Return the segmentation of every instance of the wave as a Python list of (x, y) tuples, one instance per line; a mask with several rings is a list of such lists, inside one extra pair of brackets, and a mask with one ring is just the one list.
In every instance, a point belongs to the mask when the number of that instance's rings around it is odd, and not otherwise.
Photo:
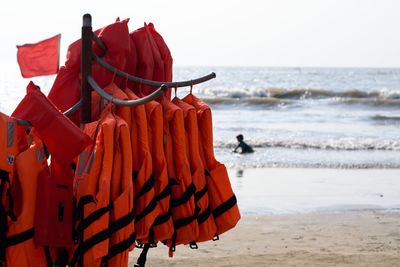
[(383, 122), (383, 123), (387, 122), (394, 123), (400, 123), (400, 116), (390, 116), (378, 115), (374, 115), (376, 116), (372, 116), (371, 119), (378, 122)]
[(289, 99), (290, 100), (315, 99), (335, 98), (368, 99), (375, 99), (373, 98), (385, 99), (400, 100), (400, 90), (380, 90), (370, 91), (358, 90), (358, 89), (342, 91), (306, 88), (291, 88), (293, 89), (268, 87), (264, 88), (212, 88), (206, 88), (199, 91), (206, 97), (210, 97), (214, 98), (216, 96), (222, 97), (228, 99), (257, 98)]
[[(352, 140), (322, 140), (318, 141), (296, 140), (275, 140), (261, 140), (255, 141), (250, 140), (249, 144), (255, 148), (277, 148), (300, 149), (331, 150), (343, 150), (347, 151), (366, 150), (373, 150), (400, 151), (400, 140), (387, 140), (383, 141), (371, 140), (364, 140), (360, 141)], [(235, 147), (236, 143), (228, 141), (229, 142), (218, 140), (214, 141), (214, 146), (218, 148), (227, 148), (231, 149)]]
[(283, 106), (292, 105), (304, 104), (306, 100), (321, 100), (326, 101), (331, 104), (352, 105), (360, 105), (381, 106), (396, 107), (400, 106), (400, 90), (394, 90), (366, 91), (356, 90), (340, 91), (317, 89), (292, 89), (272, 88), (232, 89), (226, 88), (222, 89), (214, 88), (200, 90), (200, 95), (205, 102), (215, 105), (221, 104), (234, 105), (258, 105), (275, 106), (279, 105)]

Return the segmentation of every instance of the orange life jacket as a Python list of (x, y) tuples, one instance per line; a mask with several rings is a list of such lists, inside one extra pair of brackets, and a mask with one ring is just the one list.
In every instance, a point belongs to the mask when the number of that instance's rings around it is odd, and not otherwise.
[(16, 158), (16, 167), (18, 175), (14, 180), (12, 185), (14, 194), (14, 201), (22, 206), (17, 215), (16, 220), (10, 222), (9, 230), (7, 234), (6, 249), (6, 266), (10, 267), (29, 266), (52, 266), (51, 262), (50, 252), (45, 250), (44, 246), (37, 246), (34, 242), (33, 238), (34, 234), (34, 224), (35, 206), (38, 182), (38, 178), (42, 175), (49, 175), (49, 170), (46, 158), (41, 141), (36, 139), (30, 148), (19, 154)]
[(133, 205), (134, 195), (132, 177), (132, 157), (131, 150), (130, 133), (126, 122), (116, 115), (116, 120), (113, 167), (111, 182), (110, 194), (113, 208), (110, 213), (110, 223), (109, 230), (111, 234), (109, 241), (109, 252), (107, 256), (103, 258), (103, 262), (107, 262), (108, 267), (128, 266), (128, 256), (129, 250), (135, 242), (134, 221), (134, 214)]
[[(107, 103), (97, 92), (93, 91), (92, 94), (92, 119), (97, 120), (100, 116), (101, 112), (104, 108)], [(126, 122), (129, 131), (131, 127), (131, 108), (127, 106), (114, 105), (115, 113), (122, 119)], [(128, 96), (113, 82), (109, 83), (104, 89), (104, 90), (115, 98), (123, 100), (129, 100)]]
[(81, 153), (78, 159), (74, 182), (74, 193), (76, 200), (76, 220), (77, 222), (76, 227), (75, 240), (77, 245), (74, 249), (71, 261), (69, 266), (75, 266), (78, 261), (80, 266), (100, 266), (103, 257), (109, 254), (109, 227), (110, 211), (112, 208), (112, 202), (110, 202), (110, 186), (113, 167), (114, 139), (114, 132), (116, 121), (109, 109), (105, 109), (100, 120), (84, 125), (84, 132), (90, 136), (95, 140), (95, 145), (87, 148)]
[(155, 179), (155, 192), (158, 205), (160, 210), (160, 214), (156, 219), (153, 225), (152, 229), (155, 241), (163, 241), (171, 238), (173, 234), (174, 230), (171, 214), (169, 210), (170, 204), (170, 194), (169, 181), (167, 169), (167, 165), (164, 152), (163, 135), (163, 116), (161, 104), (155, 101), (152, 101), (145, 104), (148, 125), (149, 147), (152, 156), (153, 176)]
[(208, 105), (190, 93), (189, 95), (184, 98), (183, 101), (195, 107), (197, 111), (198, 127), (200, 130), (200, 150), (205, 168), (211, 209), (217, 228), (217, 234), (221, 234), (235, 226), (240, 218), (240, 213), (237, 205), (237, 201), (232, 189), (227, 172), (226, 167), (215, 159), (213, 147), (212, 118), (211, 110)]
[(164, 110), (164, 136), (165, 154), (167, 161), (167, 166), (169, 178), (172, 179), (171, 188), (171, 201), (170, 208), (174, 225), (175, 232), (172, 239), (167, 242), (170, 247), (174, 250), (175, 245), (182, 244), (187, 244), (197, 239), (199, 233), (198, 224), (196, 219), (198, 210), (196, 209), (194, 196), (196, 189), (191, 176), (189, 164), (186, 151), (184, 122), (182, 110), (174, 104), (164, 98), (162, 102)]
[[(133, 178), (135, 193), (135, 224), (136, 238), (144, 244), (148, 241), (150, 229), (160, 212), (155, 195), (154, 184), (155, 186), (155, 178), (152, 174), (152, 160), (148, 145), (148, 138), (147, 119), (144, 104), (131, 108), (131, 113), (132, 117), (131, 122), (131, 137), (132, 149), (133, 171)], [(138, 98), (132, 91), (127, 88), (124, 91), (130, 99), (134, 100)]]
[(183, 110), (185, 129), (185, 138), (187, 156), (189, 160), (192, 178), (196, 188), (195, 199), (197, 205), (200, 209), (197, 219), (199, 226), (199, 235), (196, 241), (201, 242), (211, 240), (217, 234), (217, 229), (213, 217), (211, 216), (211, 210), (209, 204), (209, 198), (206, 179), (204, 172), (204, 166), (200, 155), (199, 146), (199, 135), (196, 111), (194, 107), (175, 97), (172, 101), (175, 104)]
[(0, 112), (0, 264), (5, 261), (5, 246), (6, 233), (8, 230), (8, 216), (15, 220), (15, 216), (13, 212), (13, 200), (10, 186), (14, 175), (15, 163), (15, 158), (19, 153), (27, 148), (27, 143), (25, 131), (24, 127), (19, 127), (14, 119)]

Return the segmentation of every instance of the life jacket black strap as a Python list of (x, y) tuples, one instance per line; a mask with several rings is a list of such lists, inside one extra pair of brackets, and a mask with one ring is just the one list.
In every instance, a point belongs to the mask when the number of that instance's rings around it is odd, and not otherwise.
[(112, 202), (110, 202), (110, 204), (108, 206), (100, 208), (96, 210), (83, 219), (79, 222), (77, 227), (77, 231), (80, 232), (87, 228), (88, 227), (93, 223), (100, 218), (105, 214), (111, 210), (112, 210), (113, 206)]
[(150, 176), (149, 178), (143, 185), (138, 192), (135, 197), (135, 199), (137, 199), (141, 197), (151, 190), (154, 186), (155, 184), (155, 180), (154, 176)]
[(203, 223), (208, 219), (211, 214), (211, 210), (210, 207), (207, 207), (203, 212), (199, 214), (197, 218), (198, 224), (202, 224)]
[(221, 204), (216, 208), (212, 211), (213, 217), (216, 219), (224, 213), (228, 211), (230, 209), (237, 204), (237, 200), (235, 195), (232, 195), (232, 197), (228, 199), (228, 200)]
[(53, 261), (51, 255), (50, 250), (48, 246), (44, 246), (44, 252), (47, 265), (47, 267), (53, 267), (54, 265), (53, 266)]
[(201, 199), (206, 193), (208, 189), (206, 184), (203, 188), (195, 193), (195, 200), (197, 201)]
[(75, 250), (72, 258), (70, 264), (70, 266), (75, 266), (78, 260), (83, 258), (83, 255), (91, 248), (97, 244), (109, 238), (110, 237), (109, 230), (108, 228), (101, 231), (84, 241), (79, 244)]
[(150, 202), (140, 213), (136, 215), (136, 221), (139, 221), (152, 212), (157, 206), (157, 202), (156, 198), (153, 198)]
[(150, 246), (149, 242), (148, 244), (147, 242), (145, 245), (144, 243), (143, 249), (138, 259), (136, 264), (133, 266), (138, 267), (145, 267), (145, 265), (147, 258), (147, 254), (149, 250)]
[(185, 203), (190, 200), (190, 199), (195, 193), (196, 189), (194, 183), (191, 183), (187, 188), (185, 192), (184, 192), (180, 198), (175, 199), (171, 199), (171, 207), (176, 208), (176, 207)]
[[(9, 175), (9, 173), (5, 171), (0, 169), (0, 200), (2, 199), (3, 193), (6, 193), (7, 194), (8, 202), (8, 210), (6, 211), (6, 215), (11, 218), (12, 221), (16, 221), (17, 219), (13, 211), (14, 207), (14, 202), (13, 197), (11, 191), (11, 185)], [(8, 184), (8, 187), (6, 192), (3, 192), (6, 184)]]
[(167, 222), (171, 216), (171, 213), (169, 212), (165, 212), (167, 213), (164, 213), (158, 216), (155, 220), (153, 224), (153, 226), (161, 225), (162, 224)]
[(197, 216), (197, 214), (194, 214), (194, 215), (187, 217), (181, 218), (177, 220), (176, 220), (173, 222), (175, 230), (185, 226), (189, 224), (195, 220), (196, 220)]
[(156, 200), (159, 201), (169, 196), (171, 192), (170, 188), (168, 185), (156, 196)]
[(5, 246), (8, 247), (13, 246), (33, 238), (34, 234), (34, 228), (31, 228), (27, 230), (17, 234), (7, 237), (6, 240)]
[[(113, 234), (124, 227), (133, 222), (134, 218), (135, 218), (133, 209), (132, 211), (115, 221), (106, 229), (94, 235), (88, 239), (81, 242), (76, 249), (70, 264), (75, 267), (76, 262), (91, 248), (97, 244), (109, 238)], [(125, 246), (129, 247), (134, 243), (135, 239), (135, 232), (126, 240), (122, 241), (120, 245), (116, 244), (114, 249), (112, 253), (117, 253), (115, 254), (109, 257), (109, 258), (123, 251), (117, 252)], [(110, 203), (109, 207), (113, 207)], [(109, 253), (111, 253), (111, 248)], [(132, 240), (133, 237), (133, 242)]]
[(116, 255), (125, 251), (129, 249), (135, 242), (136, 237), (136, 233), (132, 233), (128, 238), (114, 245), (109, 248), (109, 252), (107, 256), (105, 256), (103, 260), (106, 262), (110, 259)]

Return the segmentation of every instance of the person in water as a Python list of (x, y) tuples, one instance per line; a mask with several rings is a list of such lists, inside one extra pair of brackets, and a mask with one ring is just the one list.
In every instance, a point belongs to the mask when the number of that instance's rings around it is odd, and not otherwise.
[(241, 149), (240, 153), (242, 154), (247, 153), (253, 153), (254, 151), (251, 146), (250, 146), (243, 141), (244, 139), (243, 135), (241, 134), (240, 134), (236, 136), (237, 140), (239, 143), (233, 151), (235, 153), (237, 153), (237, 151), (240, 147)]

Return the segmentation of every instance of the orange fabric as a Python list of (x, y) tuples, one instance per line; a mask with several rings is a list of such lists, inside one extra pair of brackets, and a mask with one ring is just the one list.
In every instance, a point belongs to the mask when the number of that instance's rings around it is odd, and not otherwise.
[(48, 39), (32, 44), (25, 44), (17, 47), (18, 50), (17, 55), (17, 60), (20, 67), (21, 73), (24, 78), (28, 78), (38, 76), (49, 75), (57, 73), (59, 68), (59, 53), (61, 34), (59, 34)]
[(49, 175), (49, 171), (42, 144), (39, 140), (35, 140), (31, 147), (18, 155), (16, 158), (16, 167), (18, 175), (12, 185), (14, 193), (14, 201), (21, 207), (20, 211), (16, 214), (18, 220), (14, 221), (10, 221), (9, 230), (6, 237), (11, 240), (13, 236), (20, 234), (24, 232), (32, 231), (32, 235), (26, 240), (7, 247), (6, 252), (6, 266), (11, 267), (30, 266), (47, 267), (47, 264), (43, 247), (35, 245), (33, 238), (35, 206), (38, 182), (38, 178), (42, 175)]
[(72, 161), (90, 142), (90, 138), (86, 135), (74, 124), (58, 110), (50, 100), (31, 82), (30, 82), (27, 88), (27, 93), (26, 95), (11, 115), (17, 118), (27, 120), (34, 126), (37, 133), (46, 146), (52, 156), (52, 161), (56, 161), (62, 166), (68, 166)]
[[(173, 77), (173, 59), (170, 51), (166, 43), (163, 38), (156, 30), (153, 24), (154, 23), (149, 23), (147, 27), (147, 28), (151, 34), (152, 38), (157, 45), (159, 53), (161, 57), (161, 59), (164, 65), (164, 81), (169, 82), (171, 82)], [(166, 94), (165, 93), (165, 98), (170, 99), (171, 97), (171, 90), (168, 90)]]
[(154, 186), (158, 205), (160, 210), (160, 214), (155, 221), (153, 225), (154, 240), (159, 241), (163, 241), (171, 238), (174, 231), (172, 219), (169, 210), (170, 202), (169, 181), (167, 169), (167, 165), (164, 153), (163, 137), (163, 116), (161, 104), (155, 101), (150, 102), (145, 104), (148, 126), (149, 148), (152, 157), (153, 171), (153, 175), (156, 181)]
[[(132, 176), (132, 160), (130, 135), (127, 123), (117, 116), (116, 117), (115, 139), (113, 167), (111, 182), (111, 189), (110, 197), (113, 203), (113, 208), (110, 215), (110, 230), (114, 229), (121, 221), (125, 221), (126, 225), (125, 225), (117, 231), (111, 234), (109, 242), (109, 258), (106, 266), (113, 267), (128, 266), (128, 259), (129, 249), (134, 243), (134, 229), (133, 206), (134, 194), (131, 174)], [(117, 247), (121, 245), (121, 243), (125, 243), (123, 252), (115, 253)]]
[[(92, 119), (97, 120), (100, 116), (101, 111), (104, 107), (104, 104), (108, 102), (102, 98), (96, 91), (92, 91)], [(131, 127), (131, 108), (128, 106), (113, 105), (112, 109), (115, 109), (115, 113), (122, 119), (127, 123), (129, 130)], [(130, 100), (126, 93), (122, 90), (113, 82), (105, 86), (104, 90), (115, 98), (123, 100)]]
[(190, 171), (189, 162), (188, 163), (185, 141), (185, 133), (183, 115), (182, 110), (170, 101), (163, 99), (162, 103), (164, 110), (164, 131), (165, 153), (167, 160), (168, 174), (170, 179), (175, 180), (171, 187), (171, 209), (175, 230), (174, 237), (167, 243), (172, 246), (180, 244), (187, 244), (197, 239), (199, 233), (198, 224), (196, 218), (195, 202), (194, 197), (195, 190)]
[(0, 169), (9, 173), (13, 173), (15, 158), (19, 153), (27, 148), (27, 143), (25, 131), (24, 127), (18, 126), (16, 122), (13, 118), (6, 115), (0, 112)]
[[(144, 243), (147, 242), (150, 229), (156, 218), (160, 214), (160, 210), (157, 204), (154, 187), (155, 180), (152, 174), (152, 160), (150, 151), (148, 145), (148, 138), (147, 119), (144, 104), (131, 108), (131, 138), (132, 148), (133, 170), (133, 177), (135, 192), (135, 224), (136, 238)], [(124, 91), (130, 99), (134, 100), (138, 98), (132, 91), (127, 88)]]
[(211, 109), (202, 101), (190, 93), (189, 95), (184, 98), (183, 101), (194, 106), (197, 111), (198, 127), (200, 129), (200, 151), (202, 154), (203, 163), (206, 168), (206, 175), (211, 208), (217, 228), (217, 234), (221, 234), (234, 227), (240, 219), (240, 214), (234, 193), (233, 193), (227, 172), (226, 167), (215, 159), (213, 148), (212, 118)]
[[(105, 231), (109, 228), (110, 211), (110, 193), (111, 179), (113, 167), (114, 139), (114, 131), (116, 122), (109, 109), (105, 109), (99, 121), (92, 122), (84, 126), (84, 131), (95, 140), (95, 145), (88, 148), (79, 156), (74, 184), (74, 192), (77, 203), (77, 213), (78, 218), (76, 228), (78, 231), (78, 244), (73, 253), (71, 266), (75, 265), (77, 261), (83, 257), (84, 266), (100, 266), (102, 258), (108, 254), (109, 242), (108, 238), (103, 239), (92, 246), (81, 256), (80, 251), (84, 245), (91, 238)], [(97, 219), (85, 227), (82, 226), (84, 221), (88, 219), (90, 215), (100, 211), (104, 211)]]
[(190, 165), (192, 178), (196, 188), (195, 200), (197, 205), (200, 209), (197, 219), (199, 226), (199, 235), (196, 241), (200, 242), (212, 240), (217, 232), (217, 229), (209, 207), (209, 198), (204, 170), (204, 166), (200, 155), (199, 146), (199, 135), (196, 111), (194, 107), (175, 97), (172, 101), (175, 104), (183, 110), (185, 129), (185, 142), (188, 149), (186, 150)]

